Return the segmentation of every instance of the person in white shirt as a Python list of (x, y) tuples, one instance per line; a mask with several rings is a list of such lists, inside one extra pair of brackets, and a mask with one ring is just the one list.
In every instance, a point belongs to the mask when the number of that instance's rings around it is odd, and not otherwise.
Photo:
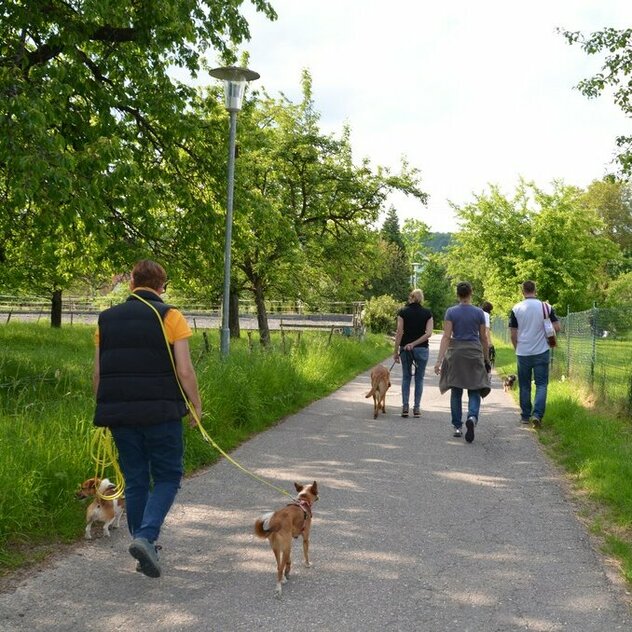
[[(545, 411), (549, 376), (550, 350), (544, 328), (544, 320), (548, 315), (556, 332), (560, 331), (560, 324), (553, 308), (536, 298), (536, 284), (529, 279), (522, 284), (523, 301), (516, 304), (511, 311), (509, 323), (511, 341), (516, 353), (520, 403), (522, 423), (532, 423), (537, 426), (541, 425)], [(535, 381), (535, 399), (531, 401), (531, 380)]]

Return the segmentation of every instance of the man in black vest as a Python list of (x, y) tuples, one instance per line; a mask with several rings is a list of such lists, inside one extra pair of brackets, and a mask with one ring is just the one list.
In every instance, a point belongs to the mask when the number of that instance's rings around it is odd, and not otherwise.
[(161, 527), (178, 491), (183, 473), (183, 439), (182, 418), (188, 411), (177, 380), (200, 419), (202, 413), (196, 375), (190, 357), (188, 339), (192, 334), (184, 316), (176, 309), (164, 303), (160, 297), (167, 285), (167, 276), (162, 266), (150, 260), (141, 260), (132, 269), (130, 287), (132, 294), (125, 302), (104, 311), (99, 315), (93, 381), (96, 398), (95, 426), (109, 426), (118, 451), (120, 466), (124, 476), (128, 527), (133, 539), (128, 551), (138, 561), (137, 570), (151, 577), (159, 577), (161, 573), (156, 544)]

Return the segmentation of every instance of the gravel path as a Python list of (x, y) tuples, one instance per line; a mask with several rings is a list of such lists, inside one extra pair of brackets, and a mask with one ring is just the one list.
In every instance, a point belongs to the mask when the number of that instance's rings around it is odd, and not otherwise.
[(437, 378), (429, 375), (439, 340), (434, 338), (426, 380), (421, 419), (399, 417), (400, 367), (394, 367), (386, 414), (373, 421), (366, 373), (234, 451), (235, 459), (290, 491), (292, 481), (318, 481), (321, 498), (315, 509), (311, 548), (313, 568), (301, 566), (300, 541), (294, 544), (294, 573), (280, 600), (274, 599), (274, 558), (267, 542), (253, 538), (252, 525), (259, 513), (284, 505), (285, 498), (252, 480), (224, 460), (186, 481), (162, 533), (163, 578), (153, 580), (134, 572), (134, 560), (125, 552), (130, 540), (125, 530), (76, 546), (24, 580), (14, 590), (0, 594), (0, 630), (5, 632), (39, 630), (100, 631), (150, 629), (154, 631), (390, 630), (507, 632), (515, 630), (601, 632), (632, 629), (632, 619), (624, 586), (596, 552), (563, 490), (562, 481), (541, 451), (532, 430), (519, 425), (516, 404), (495, 379), (493, 391), (484, 401), (474, 444), (450, 437), (449, 396), (438, 394)]

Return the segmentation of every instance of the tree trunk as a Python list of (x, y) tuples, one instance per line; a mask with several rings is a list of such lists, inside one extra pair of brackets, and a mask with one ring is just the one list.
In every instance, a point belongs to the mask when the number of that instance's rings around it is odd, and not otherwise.
[(62, 324), (62, 290), (54, 290), (52, 295), (51, 310), (51, 327), (61, 328)]
[(268, 324), (268, 318), (265, 305), (265, 299), (261, 281), (257, 279), (254, 285), (254, 290), (257, 313), (258, 326), (260, 337), (260, 342), (264, 347), (268, 347), (270, 344), (270, 334)]
[(229, 295), (229, 320), (230, 338), (240, 338), (239, 304), (239, 293), (232, 289), (232, 283)]

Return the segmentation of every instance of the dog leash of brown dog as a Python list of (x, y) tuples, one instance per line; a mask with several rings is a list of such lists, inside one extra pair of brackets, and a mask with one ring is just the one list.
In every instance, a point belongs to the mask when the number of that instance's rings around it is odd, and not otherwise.
[(172, 366), (175, 378), (183, 398), (191, 416), (194, 420), (204, 440), (208, 443), (233, 465), (252, 478), (288, 497), (295, 499), (288, 491), (273, 484), (267, 480), (244, 467), (229, 455), (216, 443), (203, 426), (199, 417), (196, 412), (194, 407), (185, 393), (178, 377), (175, 362), (162, 317), (153, 305), (148, 301), (133, 292), (132, 295), (152, 309), (158, 318), (165, 340), (168, 353)]

